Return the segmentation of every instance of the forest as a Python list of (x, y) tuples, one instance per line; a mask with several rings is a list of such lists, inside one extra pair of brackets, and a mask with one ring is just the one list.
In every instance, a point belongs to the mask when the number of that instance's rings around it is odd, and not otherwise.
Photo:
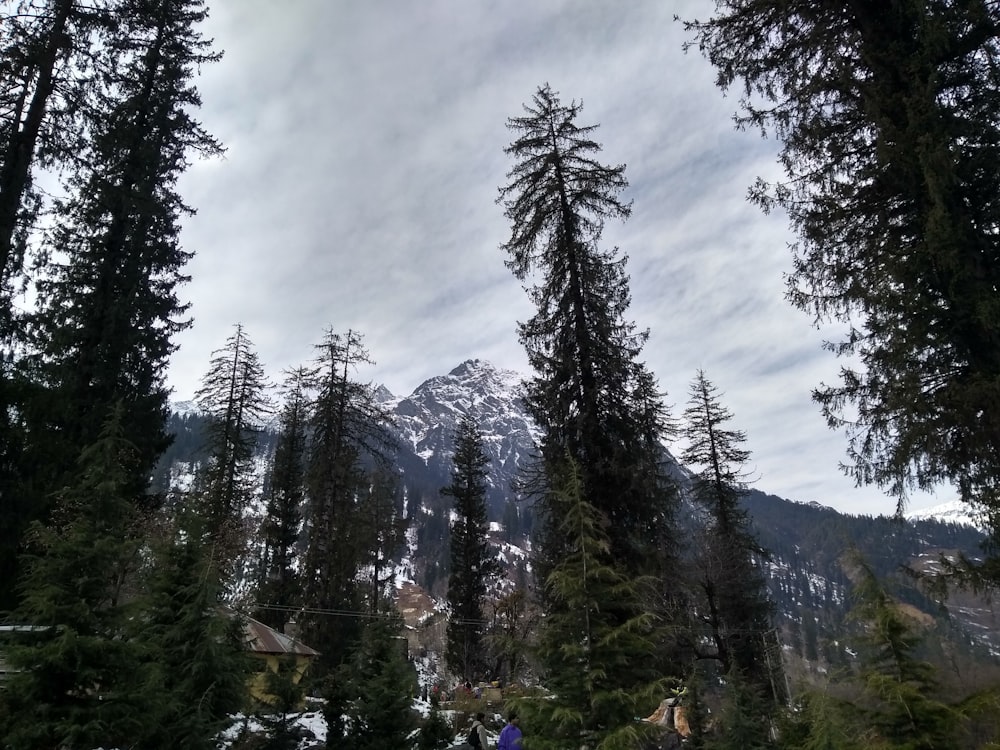
[[(189, 327), (182, 220), (196, 210), (180, 193), (179, 180), (195, 158), (220, 157), (223, 145), (199, 123), (198, 73), (222, 57), (199, 29), (209, 11), (202, 0), (5, 0), (0, 5), (0, 559), (1, 746), (6, 749), (296, 747), (287, 719), (308, 697), (324, 716), (327, 746), (445, 748), (460, 734), (433, 700), (427, 717), (412, 710), (421, 685), (400, 643), (405, 627), (391, 591), (399, 554), (422, 517), (404, 513), (392, 417), (374, 386), (356, 376), (371, 359), (361, 331), (332, 325), (318, 334), (312, 358), (272, 385), (246, 328), (238, 323), (208, 362), (195, 400), (206, 427), (192, 437), (170, 431), (166, 372), (179, 333)], [(496, 178), (509, 236), (496, 238), (504, 264), (529, 297), (534, 313), (516, 328), (532, 372), (521, 395), (538, 437), (515, 489), (531, 506), (530, 574), (506, 581), (487, 517), (486, 447), (479, 424), (462, 418), (453, 430), (451, 475), (439, 491), (449, 506), (444, 679), (511, 684), (497, 712), (521, 716), (524, 750), (958, 748), (1000, 747), (1000, 683), (954, 678), (907, 599), (886, 580), (884, 561), (849, 552), (829, 561), (852, 583), (850, 658), (791, 687), (763, 571), (773, 555), (749, 521), (753, 476), (746, 436), (707, 373), (698, 370), (676, 415), (642, 356), (650, 332), (631, 320), (627, 255), (602, 239), (607, 224), (627, 221), (632, 211), (625, 165), (606, 164), (582, 104), (542, 83), (506, 122), (508, 172)], [(1000, 580), (1000, 266), (997, 243), (1000, 149), (997, 7), (981, 0), (903, 0), (881, 3), (728, 0), (705, 21), (683, 21), (691, 46), (711, 62), (720, 88), (740, 92), (738, 126), (778, 139), (783, 180), (754, 184), (750, 199), (764, 211), (783, 210), (797, 238), (786, 296), (795, 308), (846, 324), (843, 339), (826, 345), (845, 361), (838, 383), (818, 385), (813, 395), (830, 427), (846, 432), (850, 475), (903, 501), (908, 490), (949, 484), (985, 521), (981, 555), (946, 558), (928, 585), (990, 591)], [(314, 654), (305, 678), (290, 656), (263, 669), (246, 651), (248, 622), (280, 629), (291, 619)], [(184, 481), (157, 470), (172, 440), (196, 439), (204, 458)], [(668, 695), (684, 709), (684, 727), (645, 722)], [(234, 722), (256, 715), (262, 730), (230, 739)], [(874, 520), (844, 533), (857, 536), (893, 534)], [(676, 441), (684, 477), (665, 459), (665, 445)], [(247, 684), (263, 676), (268, 698), (253, 702)], [(814, 648), (803, 617), (799, 649)]]

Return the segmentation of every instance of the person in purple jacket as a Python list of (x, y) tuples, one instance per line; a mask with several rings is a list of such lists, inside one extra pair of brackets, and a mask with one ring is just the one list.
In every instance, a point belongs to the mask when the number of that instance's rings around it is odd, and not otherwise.
[(508, 722), (501, 731), (497, 746), (497, 750), (521, 750), (521, 745), (522, 733), (519, 727), (519, 720), (516, 712), (509, 713)]

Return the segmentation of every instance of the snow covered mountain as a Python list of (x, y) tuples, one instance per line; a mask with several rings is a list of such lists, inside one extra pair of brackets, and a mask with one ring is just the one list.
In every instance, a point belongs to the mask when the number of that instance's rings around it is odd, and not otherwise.
[(420, 385), (409, 396), (398, 398), (381, 389), (380, 397), (384, 406), (391, 410), (395, 418), (399, 443), (398, 464), (405, 475), (419, 473), (420, 467), (444, 486), (448, 483), (454, 451), (453, 439), (456, 425), (467, 414), (474, 418), (484, 438), (484, 448), (491, 460), (488, 479), (490, 508), (496, 511), (511, 493), (510, 482), (531, 460), (538, 431), (528, 415), (521, 397), (522, 376), (516, 372), (498, 369), (485, 360), (473, 359), (462, 363), (445, 375), (433, 377)]
[[(519, 497), (512, 486), (523, 468), (531, 462), (539, 433), (522, 402), (522, 375), (471, 358), (445, 374), (428, 379), (403, 398), (379, 387), (376, 398), (393, 414), (398, 441), (396, 464), (410, 526), (407, 559), (413, 581), (434, 596), (441, 596), (447, 578), (450, 501), (439, 491), (451, 481), (454, 428), (463, 415), (471, 414), (478, 424), (490, 462), (487, 503), (495, 541), (501, 549), (526, 550), (533, 522), (531, 503)], [(878, 576), (895, 576), (901, 566), (960, 553), (976, 558), (982, 536), (965, 506), (955, 503), (909, 514), (909, 523), (901, 525), (892, 519), (845, 516), (832, 509), (775, 497), (754, 489), (745, 502), (761, 544), (773, 554), (767, 570), (769, 588), (777, 606), (776, 625), (800, 650), (819, 628), (831, 642), (838, 640), (850, 602), (850, 581), (840, 561), (845, 549), (852, 545), (871, 561)], [(1000, 655), (1000, 634), (991, 609), (965, 602), (956, 622), (979, 632), (973, 640)], [(178, 409), (173, 428), (177, 437), (174, 449), (195, 444), (198, 430), (189, 409)], [(665, 449), (665, 457), (683, 483), (688, 475)], [(508, 556), (523, 574), (526, 563), (521, 553)], [(937, 612), (935, 603), (925, 600), (920, 605), (925, 612)], [(174, 454), (172, 462), (198, 460), (193, 453), (188, 458)]]
[[(454, 426), (463, 415), (471, 414), (477, 421), (491, 459), (488, 503), (491, 519), (501, 522), (506, 542), (525, 548), (530, 527), (530, 503), (521, 502), (511, 487), (523, 467), (530, 462), (539, 433), (525, 409), (521, 396), (522, 375), (498, 369), (485, 360), (471, 359), (443, 375), (428, 379), (405, 398), (383, 395), (383, 402), (395, 415), (400, 445), (397, 462), (407, 493), (422, 512), (413, 553), (426, 577), (417, 581), (430, 590), (434, 588), (434, 568), (428, 561), (440, 560), (449, 507), (438, 491), (450, 481)], [(957, 504), (914, 516), (902, 529), (894, 520), (845, 516), (832, 509), (799, 503), (754, 491), (745, 502), (763, 546), (773, 552), (767, 571), (768, 585), (777, 607), (775, 624), (790, 640), (805, 627), (808, 619), (820, 623), (830, 639), (846, 625), (851, 583), (841, 561), (844, 550), (853, 543), (870, 560), (878, 575), (895, 575), (901, 565), (918, 564), (960, 551), (975, 557), (981, 536)], [(956, 620), (977, 631), (975, 641), (996, 655), (1000, 639), (987, 611), (978, 604), (963, 601), (963, 615)], [(683, 486), (690, 476), (665, 447), (664, 457)], [(687, 503), (681, 513), (682, 527), (696, 510)], [(938, 606), (926, 599), (924, 606), (932, 612)]]
[(985, 527), (984, 519), (980, 516), (967, 504), (956, 499), (927, 508), (904, 512), (904, 517), (911, 522), (926, 520), (934, 520), (946, 523), (954, 523), (973, 527), (983, 531)]

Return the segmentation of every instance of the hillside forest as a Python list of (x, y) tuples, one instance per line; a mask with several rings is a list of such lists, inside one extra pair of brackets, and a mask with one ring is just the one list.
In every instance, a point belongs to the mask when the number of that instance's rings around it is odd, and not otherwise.
[[(519, 469), (508, 504), (522, 526), (506, 540), (528, 551), (528, 565), (506, 565), (486, 496), (491, 492), (486, 436), (471, 415), (454, 424), (442, 502), (439, 588), (447, 615), (438, 678), (503, 684), (498, 714), (519, 714), (525, 750), (689, 747), (709, 750), (998, 747), (1000, 684), (993, 669), (968, 670), (969, 652), (936, 639), (914, 603), (947, 602), (951, 590), (989, 591), (1000, 579), (1000, 306), (997, 302), (998, 101), (998, 10), (983, 1), (826, 3), (735, 0), (717, 3), (709, 20), (684, 22), (692, 45), (716, 68), (720, 87), (742, 91), (738, 123), (779, 139), (784, 181), (755, 184), (750, 196), (763, 210), (782, 209), (798, 237), (787, 299), (804, 310), (849, 324), (830, 350), (847, 361), (837, 384), (818, 386), (814, 396), (831, 427), (847, 431), (850, 475), (902, 499), (909, 488), (951, 484), (986, 527), (978, 550), (942, 556), (905, 586), (855, 544), (827, 561), (849, 581), (847, 644), (832, 644), (821, 668), (789, 670), (788, 652), (818, 652), (817, 617), (794, 613), (779, 624), (772, 561), (795, 557), (762, 495), (753, 491), (747, 439), (707, 373), (694, 372), (683, 406), (674, 414), (642, 356), (648, 333), (631, 320), (626, 257), (601, 239), (606, 224), (630, 218), (625, 166), (607, 164), (581, 105), (544, 83), (509, 120), (498, 203), (510, 227), (498, 250), (534, 310), (516, 329), (532, 370), (519, 395), (534, 428), (531, 459)], [(160, 462), (174, 440), (165, 376), (177, 333), (191, 325), (181, 293), (190, 252), (182, 245), (181, 221), (192, 212), (177, 186), (192, 158), (219, 156), (222, 146), (198, 121), (197, 73), (221, 57), (198, 29), (208, 10), (201, 0), (8, 0), (0, 3), (0, 327), (0, 612), (3, 618), (0, 742), (5, 749), (294, 747), (286, 718), (309, 698), (324, 715), (327, 746), (445, 748), (456, 736), (435, 700), (427, 717), (412, 710), (421, 691), (413, 654), (404, 653), (395, 584), (426, 516), (405, 489), (395, 419), (378, 389), (358, 377), (371, 360), (362, 332), (333, 326), (318, 334), (313, 358), (272, 382), (246, 328), (238, 323), (206, 364), (196, 402), (205, 427), (192, 434), (201, 457), (183, 477)], [(291, 621), (315, 654), (305, 678), (290, 660), (262, 670), (247, 654), (247, 623), (285, 627)], [(871, 519), (843, 532), (893, 546), (896, 528)], [(683, 708), (684, 724), (642, 721), (667, 700)], [(268, 697), (254, 705), (247, 688), (263, 676)], [(260, 731), (232, 732), (254, 712)]]

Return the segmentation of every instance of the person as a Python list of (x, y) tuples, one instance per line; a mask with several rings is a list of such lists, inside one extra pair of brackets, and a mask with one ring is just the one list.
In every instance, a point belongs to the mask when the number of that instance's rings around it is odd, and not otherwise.
[(485, 716), (484, 712), (478, 712), (475, 717), (471, 730), (475, 731), (478, 737), (479, 741), (478, 747), (484, 750), (488, 750), (488, 742), (487, 731), (484, 724)]
[(497, 746), (497, 750), (521, 750), (522, 733), (519, 727), (519, 720), (516, 712), (512, 711), (508, 717), (508, 722), (501, 731)]

